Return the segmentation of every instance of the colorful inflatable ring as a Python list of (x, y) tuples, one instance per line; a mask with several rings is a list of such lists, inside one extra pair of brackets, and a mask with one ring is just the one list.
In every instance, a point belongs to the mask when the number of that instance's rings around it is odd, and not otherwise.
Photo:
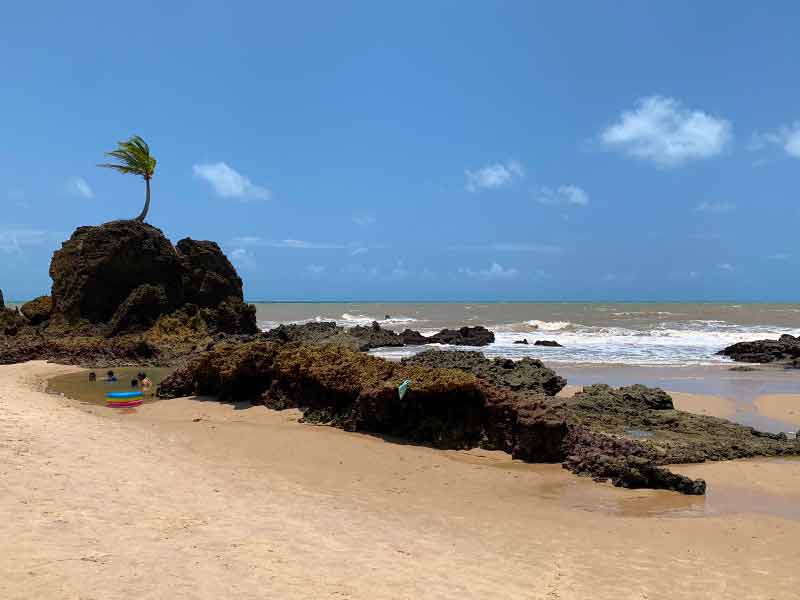
[(128, 391), (124, 392), (110, 392), (106, 394), (107, 398), (114, 399), (124, 399), (137, 398), (142, 396), (144, 394), (140, 391)]
[(142, 399), (133, 399), (126, 401), (108, 401), (107, 404), (108, 407), (117, 408), (134, 407), (138, 406), (142, 404)]

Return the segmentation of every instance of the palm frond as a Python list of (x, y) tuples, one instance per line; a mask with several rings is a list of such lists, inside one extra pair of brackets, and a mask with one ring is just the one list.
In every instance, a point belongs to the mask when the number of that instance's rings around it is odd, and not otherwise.
[(148, 144), (139, 135), (134, 135), (128, 140), (118, 142), (118, 148), (105, 154), (119, 161), (119, 163), (109, 163), (99, 164), (98, 166), (104, 168), (110, 168), (126, 174), (134, 174), (149, 179), (153, 176), (157, 162), (155, 158), (151, 156)]

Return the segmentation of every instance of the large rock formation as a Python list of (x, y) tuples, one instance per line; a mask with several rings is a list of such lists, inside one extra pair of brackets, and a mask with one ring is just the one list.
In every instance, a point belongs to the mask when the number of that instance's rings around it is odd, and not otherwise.
[(795, 336), (784, 334), (777, 340), (761, 340), (749, 342), (739, 342), (725, 348), (717, 354), (726, 356), (736, 361), (767, 364), (767, 363), (782, 364), (789, 368), (800, 368), (800, 336)]
[(4, 299), (3, 294), (1, 288), (0, 290), (0, 310), (5, 309)]
[(183, 239), (174, 247), (158, 228), (134, 221), (117, 221), (102, 225), (79, 227), (54, 255), (51, 262), (52, 294), (27, 303), (20, 309), (25, 320), (12, 322), (9, 316), (4, 316), (0, 333), (11, 339), (0, 348), (0, 363), (39, 358), (68, 362), (92, 363), (92, 355), (97, 357), (97, 364), (117, 364), (147, 356), (156, 361), (169, 362), (217, 334), (253, 334), (257, 332), (254, 307), (243, 302), (242, 282), (231, 263), (214, 242)]

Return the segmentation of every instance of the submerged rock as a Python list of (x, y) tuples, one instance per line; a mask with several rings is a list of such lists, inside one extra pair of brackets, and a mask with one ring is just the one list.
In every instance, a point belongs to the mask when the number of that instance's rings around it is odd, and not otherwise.
[(536, 340), (533, 344), (537, 346), (552, 347), (563, 347), (561, 344), (556, 341), (552, 340)]
[(520, 340), (516, 340), (512, 343), (517, 344), (528, 345), (529, 343), (527, 339), (527, 338)]
[(762, 340), (736, 343), (721, 350), (718, 354), (729, 357), (735, 361), (766, 364), (770, 363), (783, 364), (793, 369), (800, 364), (800, 336), (795, 336), (784, 334), (777, 340)]

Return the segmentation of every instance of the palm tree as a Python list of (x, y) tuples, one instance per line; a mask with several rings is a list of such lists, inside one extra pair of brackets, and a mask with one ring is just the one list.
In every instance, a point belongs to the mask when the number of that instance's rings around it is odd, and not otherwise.
[(117, 149), (105, 154), (121, 161), (117, 164), (111, 163), (97, 165), (101, 167), (110, 168), (125, 174), (132, 174), (142, 176), (146, 184), (146, 199), (144, 207), (141, 213), (135, 220), (143, 223), (149, 210), (151, 193), (150, 186), (150, 181), (154, 174), (157, 161), (150, 153), (149, 145), (138, 135), (134, 135), (128, 141), (119, 141)]

